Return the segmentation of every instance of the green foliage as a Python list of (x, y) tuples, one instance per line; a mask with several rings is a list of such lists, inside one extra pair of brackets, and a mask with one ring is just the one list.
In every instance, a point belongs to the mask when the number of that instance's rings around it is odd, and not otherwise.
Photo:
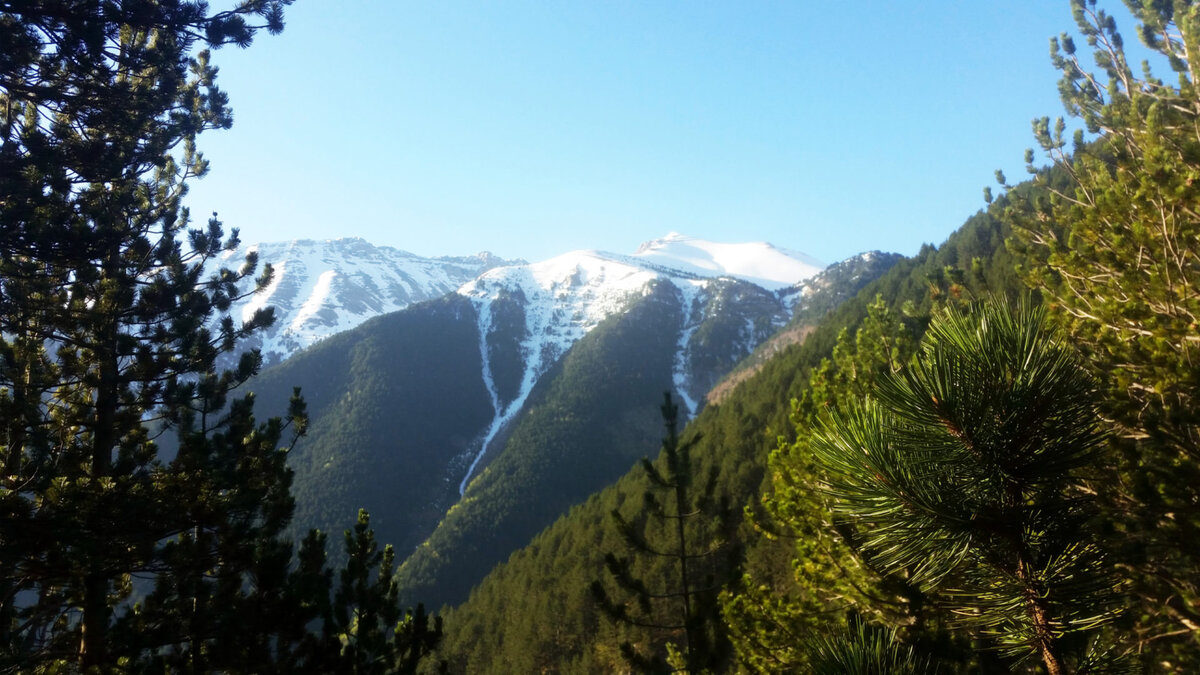
[[(287, 450), (308, 423), (303, 403), (291, 386), (274, 403), (288, 418), (255, 422), (252, 394), (233, 399), (232, 391), (258, 371), (259, 354), (247, 352), (230, 371), (217, 366), (241, 338), (271, 323), (271, 311), (261, 311), (239, 326), (227, 315), (241, 282), (256, 272), (252, 254), (238, 270), (205, 268), (238, 245), (236, 231), (227, 239), (216, 216), (192, 230), (188, 211), (180, 206), (189, 181), (209, 168), (194, 146), (199, 132), (229, 126), (232, 118), (203, 46), (248, 45), (260, 27), (278, 33), (287, 0), (250, 0), (211, 15), (206, 2), (4, 3), (0, 13), (0, 354), (0, 672), (319, 672), (327, 651), (308, 627), (331, 602), (320, 536), (312, 533), (293, 560), (293, 547), (281, 536), (293, 513)], [(394, 602), (395, 594), (373, 586), (343, 603), (359, 608)], [(404, 625), (404, 644), (423, 645), (401, 665), (429, 650), (428, 632)], [(270, 283), (269, 267), (257, 280), (256, 291)]]
[(911, 612), (920, 612), (921, 594), (898, 579), (886, 580), (859, 559), (850, 541), (851, 531), (832, 522), (827, 497), (815, 488), (822, 478), (821, 468), (815, 460), (811, 446), (815, 429), (833, 412), (853, 406), (880, 377), (897, 371), (914, 353), (912, 332), (877, 294), (852, 339), (846, 327), (840, 331), (831, 358), (823, 359), (809, 378), (808, 388), (792, 404), (791, 421), (797, 431), (793, 441), (782, 438), (768, 459), (773, 489), (762, 497), (763, 515), (749, 514), (767, 537), (791, 539), (795, 549), (790, 592), (785, 598), (749, 573), (742, 581), (739, 590), (724, 595), (724, 613), (744, 664), (759, 671), (779, 671), (811, 666), (802, 635), (838, 628), (850, 613), (902, 620)]
[(790, 672), (811, 668), (804, 638), (814, 632), (840, 631), (849, 617), (871, 617), (875, 620), (905, 627), (901, 633), (947, 660), (979, 670), (995, 666), (988, 655), (977, 655), (944, 632), (946, 613), (935, 606), (935, 600), (907, 581), (905, 573), (884, 575), (857, 554), (853, 527), (832, 520), (827, 497), (816, 489), (823, 473), (810, 448), (814, 433), (833, 411), (852, 408), (882, 377), (895, 372), (911, 359), (934, 304), (958, 304), (985, 293), (1016, 297), (1021, 288), (1003, 243), (1007, 228), (991, 214), (996, 208), (973, 216), (939, 248), (925, 247), (917, 258), (904, 260), (854, 299), (838, 308), (801, 346), (810, 366), (789, 365), (786, 353), (775, 361), (803, 376), (786, 390), (772, 380), (769, 368), (755, 384), (760, 396), (770, 391), (789, 391), (792, 398), (790, 421), (791, 435), (780, 435), (768, 459), (769, 471), (761, 504), (747, 510), (757, 532), (748, 535), (747, 573), (722, 596), (723, 612), (742, 667), (755, 672)]
[(924, 338), (919, 359), (901, 374), (884, 376), (866, 405), (834, 414), (831, 425), (814, 439), (813, 449), (828, 471), (828, 488), (838, 512), (859, 525), (859, 545), (871, 563), (886, 571), (910, 573), (912, 581), (925, 589), (942, 588), (945, 601), (955, 608), (956, 623), (992, 637), (1014, 656), (1040, 655), (1050, 673), (1063, 673), (1069, 661), (1067, 645), (1073, 635), (1090, 632), (1111, 620), (1117, 580), (1094, 540), (1095, 507), (1080, 478), (1080, 470), (1096, 461), (1104, 443), (1093, 384), (1080, 368), (1068, 346), (1048, 332), (1042, 313), (1025, 307), (1013, 312), (1005, 305), (985, 304), (968, 313), (951, 310), (937, 314)]
[[(1200, 111), (1193, 59), (1200, 40), (1200, 16), (1192, 2), (1127, 2), (1144, 45), (1172, 72), (1163, 80), (1146, 64), (1139, 71), (1129, 63), (1114, 19), (1092, 1), (1072, 2), (1078, 31), (1089, 49), (1077, 50), (1075, 39), (1066, 33), (1052, 42), (1051, 58), (1062, 75), (1059, 88), (1067, 113), (1084, 126), (1069, 140), (1064, 120), (1035, 119), (1035, 138), (1052, 165), (1051, 170), (1035, 170), (1032, 151), (1026, 152), (1029, 169), (1044, 191), (1033, 195), (1015, 193), (1005, 216), (1015, 228), (1011, 246), (1020, 261), (1024, 279), (1049, 297), (1055, 314), (1089, 361), (1107, 393), (1104, 412), (1122, 436), (1122, 462), (1102, 492), (1122, 558), (1135, 569), (1136, 598), (1144, 599), (1128, 629), (1139, 636), (1148, 661), (1170, 670), (1200, 657), (1200, 422), (1197, 318), (1200, 314), (1200, 223), (1195, 214), (1200, 198), (1200, 142), (1195, 133)], [(1091, 72), (1083, 62), (1083, 51), (1090, 51), (1098, 72)]]
[(873, 628), (861, 621), (846, 632), (831, 636), (823, 635), (811, 640), (809, 660), (813, 675), (923, 675), (937, 672), (928, 659), (918, 656), (912, 646), (901, 647), (897, 639), (896, 631)]
[[(230, 115), (205, 51), (192, 52), (196, 45), (249, 44), (261, 20), (272, 33), (281, 30), (283, 2), (258, 2), (213, 15), (199, 2), (89, 4), (65, 8), (37, 3), (6, 4), (0, 16), (0, 204), (0, 468), (0, 662), (5, 668), (101, 668), (152, 660), (160, 647), (188, 651), (200, 659), (193, 643), (211, 636), (198, 630), (246, 601), (237, 582), (252, 569), (254, 552), (269, 541), (290, 512), (279, 420), (255, 426), (248, 398), (234, 403), (227, 419), (218, 419), (231, 389), (255, 372), (258, 359), (250, 354), (232, 371), (217, 374), (213, 361), (239, 338), (271, 322), (267, 311), (238, 327), (227, 317), (213, 330), (209, 321), (228, 309), (239, 281), (253, 274), (256, 260), (202, 279), (203, 264), (237, 245), (236, 233), (227, 240), (215, 216), (204, 228), (188, 230), (189, 215), (181, 206), (187, 179), (204, 174), (208, 165), (194, 147), (197, 133), (229, 125)], [(113, 626), (130, 621), (134, 575), (155, 585), (155, 601), (140, 608), (160, 628), (153, 644)], [(176, 426), (184, 445), (175, 457), (160, 457), (152, 424)], [(192, 606), (187, 620), (177, 620), (180, 608)]]
[(657, 466), (646, 457), (641, 463), (649, 483), (640, 508), (630, 519), (614, 508), (611, 515), (632, 556), (664, 558), (670, 570), (666, 586), (650, 583), (632, 573), (631, 559), (607, 552), (604, 559), (608, 576), (627, 599), (613, 597), (602, 580), (593, 581), (590, 588), (600, 607), (615, 621), (644, 629), (647, 634), (659, 633), (658, 640), (652, 637), (645, 642), (658, 643), (668, 636), (660, 654), (648, 653), (627, 640), (620, 645), (621, 654), (639, 671), (678, 671), (698, 673), (719, 663), (721, 645), (715, 628), (718, 623), (716, 604), (717, 587), (712, 576), (712, 559), (721, 552), (721, 542), (708, 540), (706, 534), (728, 516), (711, 499), (717, 476), (712, 472), (705, 483), (698, 486), (689, 455), (696, 438), (680, 443), (677, 432), (678, 408), (667, 391), (661, 409), (666, 430)]
[[(398, 588), (394, 579), (395, 563), (394, 549), (389, 545), (380, 551), (373, 532), (369, 527), (369, 516), (363, 509), (353, 530), (346, 530), (344, 537), (347, 563), (338, 575), (339, 581), (331, 603), (323, 602), (321, 641), (298, 663), (290, 664), (290, 668), (310, 672), (379, 673), (415, 673), (422, 658), (429, 654), (441, 639), (442, 629), (441, 618), (435, 618), (432, 627), (422, 605), (402, 613), (397, 602)], [(324, 548), (323, 537), (317, 536), (313, 547)]]

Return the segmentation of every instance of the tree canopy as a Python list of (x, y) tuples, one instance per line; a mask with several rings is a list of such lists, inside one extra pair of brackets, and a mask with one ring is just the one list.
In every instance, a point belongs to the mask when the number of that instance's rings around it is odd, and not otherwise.
[[(298, 391), (284, 417), (255, 421), (252, 394), (234, 398), (234, 389), (258, 371), (260, 356), (247, 351), (227, 370), (218, 357), (233, 353), (242, 337), (271, 323), (269, 309), (237, 322), (227, 313), (243, 282), (258, 272), (253, 254), (234, 270), (219, 267), (218, 256), (238, 245), (236, 230), (227, 238), (216, 215), (195, 229), (183, 201), (189, 179), (203, 176), (209, 167), (195, 146), (198, 133), (229, 126), (232, 116), (206, 49), (226, 45), (248, 46), (259, 31), (280, 32), (287, 0), (250, 0), (213, 12), (206, 2), (148, 1), (90, 3), (5, 2), (0, 8), (0, 302), (0, 670), (17, 672), (210, 671), (316, 671), (351, 638), (318, 639), (308, 624), (324, 619), (327, 634), (336, 608), (395, 604), (394, 588), (380, 587), (332, 602), (322, 537), (313, 532), (298, 552), (281, 536), (294, 511), (286, 451), (307, 422)], [(384, 633), (393, 646), (412, 645), (419, 657), (438, 637), (389, 609)], [(352, 564), (392, 566), (365, 544), (349, 552)], [(249, 292), (270, 282), (268, 267)]]

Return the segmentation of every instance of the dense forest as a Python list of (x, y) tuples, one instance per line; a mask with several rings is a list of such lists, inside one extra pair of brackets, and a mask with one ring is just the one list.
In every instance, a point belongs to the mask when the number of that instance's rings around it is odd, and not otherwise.
[[(336, 546), (323, 532), (295, 532), (292, 462), (370, 464), (362, 416), (419, 414), (423, 423), (457, 414), (482, 419), (487, 401), (456, 352), (480, 359), (469, 303), (450, 297), (425, 306), (455, 340), (429, 345), (403, 315), (379, 318), (387, 337), (307, 357), (317, 369), (279, 368), (270, 377), (297, 377), (307, 397), (241, 393), (262, 362), (252, 351), (227, 371), (218, 359), (273, 320), (267, 309), (240, 325), (225, 315), (242, 279), (272, 280), (252, 254), (240, 268), (202, 278), (205, 263), (238, 245), (215, 217), (194, 228), (182, 203), (187, 181), (208, 171), (195, 137), (232, 122), (205, 49), (282, 31), (286, 1), (251, 0), (212, 15), (201, 2), (104, 3), (63, 12), (41, 3), (8, 3), (0, 14), (0, 426), (0, 672), (450, 672), (1189, 673), (1200, 664), (1200, 375), (1195, 361), (1200, 340), (1200, 97), (1191, 56), (1200, 46), (1200, 10), (1187, 1), (1129, 3), (1143, 44), (1162, 61), (1135, 69), (1112, 18), (1093, 0), (1072, 0), (1077, 32), (1051, 41), (1068, 120), (1036, 119), (1025, 182), (998, 175), (999, 191), (946, 242), (899, 261), (852, 296), (797, 318), (791, 336), (750, 357), (695, 419), (682, 428), (672, 398), (642, 399), (638, 380), (665, 381), (674, 305), (652, 292), (637, 310), (604, 325), (557, 366), (564, 373), (536, 392), (534, 411), (510, 433), (522, 459), (491, 463), (471, 489), (499, 493), (513, 519), (526, 518), (533, 466), (549, 464), (571, 428), (547, 423), (562, 416), (589, 429), (589, 443), (623, 450), (594, 457), (631, 464), (627, 473), (563, 515), (490, 572), (463, 603), (426, 615), (420, 592), (447, 596), (445, 576), (474, 578), (492, 564), (471, 548), (494, 514), (459, 508), (405, 569), (375, 535), (368, 511), (345, 512), (354, 497), (387, 502), (333, 483), (338, 508), (319, 517), (349, 526)], [(338, 420), (321, 446), (337, 452), (288, 457), (313, 418)], [(445, 367), (444, 391), (416, 392), (394, 387), (397, 373)], [(400, 425), (398, 448), (459, 432), (447, 424)], [(641, 353), (606, 354), (605, 332), (647, 343)], [(370, 364), (401, 341), (410, 353), (383, 372)], [(349, 377), (366, 384), (334, 400), (322, 389)], [(374, 522), (431, 521), (430, 513), (377, 513)], [(659, 455), (636, 461), (645, 436), (662, 436)], [(623, 467), (578, 465), (579, 482)], [(391, 479), (420, 488), (420, 467)], [(351, 398), (388, 399), (391, 409), (355, 404)], [(452, 550), (455, 566), (437, 567), (429, 561)], [(497, 387), (512, 389), (513, 375), (497, 372)]]

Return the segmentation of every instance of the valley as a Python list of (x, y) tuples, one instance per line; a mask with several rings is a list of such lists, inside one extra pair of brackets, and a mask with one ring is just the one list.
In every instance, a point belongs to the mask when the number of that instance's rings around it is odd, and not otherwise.
[[(279, 312), (289, 327), (273, 338), (278, 362), (249, 384), (263, 410), (280, 406), (297, 384), (307, 397), (312, 427), (292, 452), (297, 508), (296, 528), (334, 531), (361, 507), (369, 509), (377, 536), (404, 552), (399, 575), (404, 597), (436, 605), (461, 602), (485, 573), (570, 508), (624, 473), (640, 456), (652, 454), (658, 439), (654, 401), (668, 390), (682, 400), (685, 419), (697, 416), (711, 387), (795, 317), (818, 305), (827, 311), (853, 293), (845, 283), (864, 283), (887, 268), (859, 257), (833, 267), (842, 278), (852, 266), (855, 280), (830, 284), (816, 261), (763, 244), (720, 244), (672, 235), (649, 242), (631, 256), (582, 250), (532, 264), (501, 265), (483, 271), (451, 293), (389, 313), (383, 301), (363, 298), (365, 283), (329, 284), (322, 295), (319, 280), (364, 266), (353, 258), (364, 251), (368, 261), (392, 260), (372, 273), (378, 278), (400, 278), (414, 259), (393, 253), (387, 259), (360, 241), (259, 246), (260, 256), (274, 250), (291, 285), (315, 293)], [(268, 302), (279, 290), (272, 288), (244, 300), (244, 312)], [(285, 352), (283, 346), (297, 343), (296, 325), (305, 325), (312, 347)], [(311, 256), (302, 266), (288, 258), (289, 251), (322, 249), (320, 261)]]

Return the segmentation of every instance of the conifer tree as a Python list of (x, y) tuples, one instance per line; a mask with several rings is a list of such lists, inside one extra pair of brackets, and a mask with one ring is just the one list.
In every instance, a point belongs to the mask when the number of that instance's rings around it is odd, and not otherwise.
[[(1051, 57), (1061, 76), (1059, 88), (1066, 111), (1081, 126), (1069, 140), (1065, 120), (1035, 119), (1034, 136), (1052, 167), (1035, 169), (1033, 150), (1025, 156), (1035, 182), (1048, 189), (1040, 193), (1014, 193), (1007, 215), (1016, 234), (1009, 244), (1021, 261), (1025, 281), (1041, 291), (1086, 356), (1107, 392), (1103, 413), (1122, 436), (1122, 462), (1101, 493), (1138, 587), (1135, 598), (1144, 598), (1143, 620), (1133, 627), (1147, 650), (1161, 653), (1152, 662), (1174, 661), (1161, 651), (1169, 644), (1192, 645), (1185, 659), (1200, 658), (1200, 468), (1200, 333), (1197, 329), (1200, 312), (1200, 140), (1195, 131), (1200, 121), (1195, 55), (1200, 44), (1200, 9), (1192, 1), (1125, 2), (1138, 25), (1140, 41), (1160, 63), (1131, 65), (1114, 18), (1091, 0), (1071, 1), (1082, 49), (1067, 32), (1051, 42)], [(1085, 60), (1090, 50), (1095, 70)]]
[(920, 593), (885, 579), (857, 556), (849, 531), (834, 525), (827, 497), (817, 489), (823, 472), (811, 449), (814, 433), (832, 412), (849, 408), (868, 394), (883, 375), (897, 372), (912, 357), (915, 347), (911, 329), (878, 295), (867, 308), (867, 316), (854, 332), (840, 331), (830, 359), (823, 359), (811, 375), (802, 397), (792, 402), (791, 420), (795, 431), (794, 439), (781, 438), (768, 459), (772, 478), (770, 491), (762, 497), (762, 511), (750, 511), (750, 519), (766, 537), (791, 542), (793, 579), (772, 580), (746, 575), (739, 586), (722, 595), (722, 612), (742, 665), (753, 672), (783, 673), (814, 668), (805, 636), (843, 629), (848, 616), (903, 622), (911, 621)]
[(812, 444), (818, 458), (827, 468), (827, 490), (835, 499), (835, 510), (858, 525), (860, 549), (882, 570), (905, 570), (923, 589), (941, 589), (943, 600), (955, 606), (959, 625), (996, 640), (1011, 656), (1040, 658), (1050, 675), (1091, 671), (1110, 658), (1102, 643), (1093, 643), (1086, 654), (1077, 654), (1078, 636), (1089, 636), (1112, 619), (1117, 586), (1113, 569), (1096, 544), (1095, 506), (1081, 479), (1081, 472), (1099, 458), (1104, 445), (1093, 382), (1083, 373), (1069, 348), (1048, 330), (1041, 310), (986, 304), (972, 312), (942, 311), (928, 328), (916, 363), (898, 375), (885, 376), (865, 405), (837, 414)]
[[(717, 654), (712, 627), (716, 619), (716, 597), (718, 589), (708, 569), (708, 562), (722, 550), (719, 542), (702, 536), (699, 527), (710, 527), (722, 519), (712, 499), (716, 476), (713, 472), (702, 485), (695, 484), (689, 453), (698, 436), (680, 443), (677, 432), (678, 407), (666, 391), (661, 409), (666, 431), (659, 461), (661, 468), (647, 458), (641, 460), (649, 485), (643, 496), (642, 510), (630, 519), (615, 508), (610, 515), (635, 557), (623, 557), (610, 552), (604, 556), (607, 573), (626, 597), (615, 600), (601, 580), (592, 582), (592, 593), (604, 612), (616, 622), (643, 630), (644, 634), (669, 634), (665, 654), (650, 654), (627, 641), (620, 645), (623, 656), (639, 671), (665, 670), (698, 673), (711, 666)], [(668, 561), (667, 572), (658, 579), (639, 577), (637, 559)]]
[(902, 646), (894, 629), (886, 630), (871, 627), (859, 620), (845, 632), (832, 635), (809, 636), (809, 661), (813, 675), (930, 675), (937, 672), (929, 659), (918, 654), (912, 645)]
[[(340, 573), (339, 586), (334, 596), (331, 626), (325, 632), (336, 636), (341, 648), (339, 672), (370, 673), (413, 673), (422, 657), (435, 646), (441, 635), (440, 619), (435, 619), (432, 629), (422, 606), (403, 614), (397, 603), (399, 588), (395, 578), (395, 552), (390, 544), (380, 551), (369, 525), (369, 515), (361, 509), (354, 529), (345, 531), (345, 547), (349, 558), (345, 567)], [(374, 570), (375, 580), (369, 579)]]
[[(329, 576), (319, 535), (309, 536), (295, 561), (292, 546), (280, 537), (294, 510), (285, 458), (290, 442), (304, 430), (305, 414), (298, 395), (284, 420), (254, 421), (251, 394), (234, 399), (231, 392), (255, 373), (261, 360), (256, 352), (243, 353), (231, 370), (218, 367), (218, 356), (232, 354), (240, 338), (271, 323), (269, 309), (238, 323), (227, 312), (258, 265), (253, 254), (236, 270), (216, 269), (218, 256), (238, 246), (236, 229), (228, 239), (216, 217), (194, 230), (183, 200), (189, 179), (204, 175), (209, 167), (194, 145), (199, 132), (230, 126), (231, 115), (204, 46), (249, 45), (259, 30), (281, 31), (286, 0), (246, 0), (225, 11), (210, 12), (207, 2), (180, 0), (64, 3), (0, 2), (0, 244), (0, 672), (277, 671), (325, 658), (305, 626), (329, 604)], [(271, 280), (266, 268), (251, 291)]]

